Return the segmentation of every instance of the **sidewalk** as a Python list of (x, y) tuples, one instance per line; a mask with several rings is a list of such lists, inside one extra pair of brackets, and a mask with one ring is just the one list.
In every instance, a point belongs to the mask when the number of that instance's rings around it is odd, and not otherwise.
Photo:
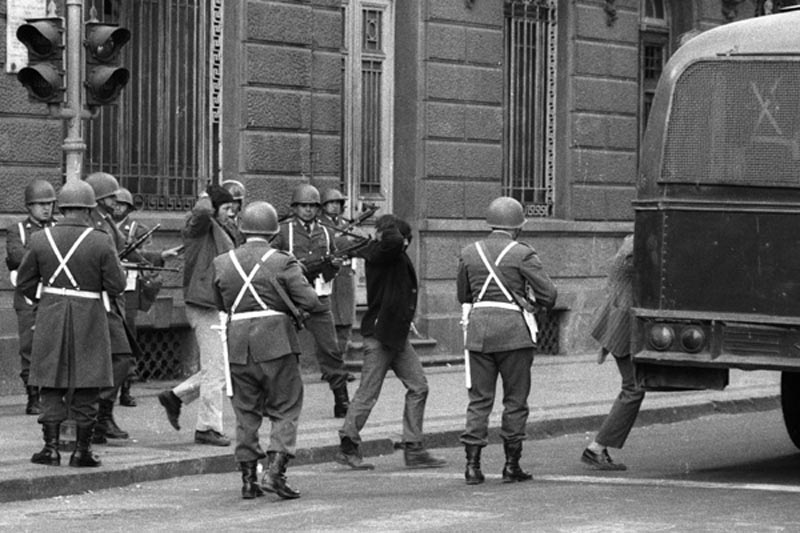
[[(175, 383), (148, 382), (134, 385), (133, 392), (140, 404), (134, 408), (115, 406), (115, 416), (120, 426), (131, 434), (131, 439), (93, 447), (104, 463), (101, 467), (77, 469), (68, 466), (69, 452), (62, 454), (62, 467), (51, 467), (29, 463), (31, 455), (42, 448), (41, 429), (34, 416), (24, 415), (24, 396), (0, 397), (0, 420), (2, 424), (0, 447), (0, 502), (66, 495), (191, 474), (234, 472), (238, 467), (233, 458), (234, 445), (225, 448), (195, 445), (193, 441), (196, 403), (184, 407), (181, 417), (181, 431), (174, 431), (157, 399), (157, 393)], [(543, 438), (568, 433), (596, 431), (619, 390), (619, 376), (612, 360), (599, 367), (591, 355), (538, 356), (532, 369), (533, 383), (529, 402), (531, 409), (528, 427), (529, 438)], [(672, 422), (720, 412), (762, 411), (779, 408), (779, 372), (731, 370), (729, 387), (724, 391), (648, 393), (638, 420), (639, 425)], [(463, 429), (467, 401), (462, 366), (426, 367), (430, 390), (425, 419), (426, 443), (431, 447), (458, 446), (458, 436)], [(308, 375), (298, 439), (298, 453), (293, 465), (332, 461), (338, 444), (337, 431), (343, 422), (332, 417), (332, 394), (317, 375)], [(392, 453), (401, 433), (404, 387), (390, 372), (379, 400), (362, 434), (364, 456)], [(492, 442), (500, 442), (496, 433), (502, 408), (499, 391), (491, 422)], [(230, 403), (225, 401), (225, 433), (231, 437), (235, 436), (235, 421)], [(262, 429), (262, 443), (266, 445), (269, 425), (266, 421)], [(357, 387), (358, 381), (349, 384), (351, 397)]]

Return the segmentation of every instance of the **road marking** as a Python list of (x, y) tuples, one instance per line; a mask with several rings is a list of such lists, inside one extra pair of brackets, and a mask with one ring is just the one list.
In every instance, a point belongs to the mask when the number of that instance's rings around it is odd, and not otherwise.
[[(682, 480), (618, 477), (603, 477), (579, 475), (555, 475), (547, 474), (541, 475), (534, 474), (533, 482), (540, 481), (558, 483), (572, 483), (587, 484), (648, 486), (670, 488), (674, 487), (696, 489), (725, 490), (742, 490), (767, 492), (800, 493), (800, 486), (762, 483), (735, 483)], [(373, 477), (377, 476), (423, 478), (455, 479), (463, 480), (463, 474), (437, 470), (415, 470), (388, 472), (372, 471), (368, 473), (345, 470), (346, 471), (330, 472), (331, 475), (340, 475), (344, 473), (353, 473)], [(319, 476), (321, 472), (301, 471), (292, 471), (292, 476)], [(486, 479), (490, 481), (500, 480), (502, 476), (497, 474), (485, 474)]]

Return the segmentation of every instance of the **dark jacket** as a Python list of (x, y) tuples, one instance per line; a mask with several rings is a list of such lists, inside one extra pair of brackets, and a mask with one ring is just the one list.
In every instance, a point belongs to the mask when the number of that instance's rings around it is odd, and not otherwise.
[[(468, 332), (466, 346), (469, 350), (490, 353), (530, 348), (534, 346), (521, 312), (509, 309), (493, 308), (474, 308), (469, 317)], [(525, 243), (517, 243), (507, 253), (495, 269), (505, 278), (505, 286), (511, 292), (524, 297), (526, 284), (532, 289), (538, 306), (548, 309), (554, 305), (557, 295), (557, 289), (545, 271), (534, 249)], [(489, 273), (478, 253), (475, 242), (464, 248), (461, 253), (457, 277), (457, 296), (460, 303), (475, 303)], [(511, 235), (503, 231), (493, 231), (485, 241), (480, 241), (489, 261), (494, 262), (501, 252), (512, 240)], [(481, 301), (508, 302), (496, 283), (490, 282)]]
[(366, 337), (373, 336), (391, 350), (400, 350), (404, 347), (416, 311), (418, 291), (417, 276), (412, 262), (405, 252), (404, 238), (396, 228), (385, 230), (380, 241), (372, 241), (356, 254), (365, 260), (365, 266), (367, 293), (367, 309), (362, 319), (361, 334)]
[[(110, 315), (105, 309), (101, 300), (43, 293), (38, 305), (33, 340), (30, 380), (32, 386), (63, 388), (73, 385), (78, 388), (108, 387), (112, 385), (112, 363), (108, 319)], [(94, 292), (106, 291), (112, 299), (124, 290), (125, 280), (114, 246), (108, 234), (95, 230), (86, 237), (69, 260), (68, 265), (80, 290)], [(37, 286), (40, 281), (47, 287), (49, 279), (59, 266), (59, 261), (52, 250), (43, 231), (31, 236), (30, 249), (19, 268), (17, 291), (32, 299), (36, 298)], [(65, 255), (77, 238), (89, 225), (73, 220), (63, 220), (53, 227), (52, 236), (61, 254)], [(74, 289), (71, 282), (63, 271), (53, 280), (52, 287)]]
[(606, 351), (618, 357), (624, 357), (630, 355), (631, 328), (632, 316), (630, 310), (633, 304), (633, 280), (634, 276), (633, 255), (633, 235), (628, 235), (614, 257), (609, 271), (607, 283), (607, 300), (600, 310), (591, 332), (592, 337), (597, 340)]
[[(269, 309), (285, 313), (280, 315), (233, 321), (228, 326), (229, 360), (231, 364), (247, 364), (249, 354), (254, 362), (264, 362), (300, 352), (300, 343), (287, 306), (269, 280), (274, 277), (280, 280), (287, 294), (299, 309), (309, 311), (320, 304), (316, 294), (306, 279), (298, 262), (287, 253), (276, 250), (258, 269), (252, 281), (252, 286)], [(230, 314), (244, 282), (232, 261), (228, 252), (214, 259), (214, 289), (216, 305), (220, 310)], [(252, 240), (233, 251), (244, 272), (249, 275), (253, 268), (271, 248), (266, 241)], [(262, 310), (261, 306), (248, 290), (244, 295), (234, 312), (239, 313)]]
[(216, 303), (213, 287), (213, 261), (215, 257), (232, 249), (244, 242), (244, 237), (235, 225), (231, 224), (223, 226), (216, 221), (211, 200), (207, 197), (202, 197), (196, 203), (188, 217), (182, 233), (185, 249), (185, 260), (183, 281), (184, 299), (187, 303), (206, 308), (216, 308)]

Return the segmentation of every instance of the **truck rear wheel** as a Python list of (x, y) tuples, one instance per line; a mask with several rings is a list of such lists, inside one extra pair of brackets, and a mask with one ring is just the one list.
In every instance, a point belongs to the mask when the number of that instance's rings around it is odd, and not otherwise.
[(800, 373), (794, 372), (782, 372), (781, 379), (781, 403), (784, 421), (790, 438), (796, 447), (800, 448)]

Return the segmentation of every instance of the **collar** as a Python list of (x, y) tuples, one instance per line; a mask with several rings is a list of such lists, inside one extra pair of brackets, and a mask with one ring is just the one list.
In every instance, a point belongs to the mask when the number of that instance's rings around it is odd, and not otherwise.
[(509, 231), (501, 229), (493, 229), (487, 238), (510, 240), (514, 240), (512, 235)]

